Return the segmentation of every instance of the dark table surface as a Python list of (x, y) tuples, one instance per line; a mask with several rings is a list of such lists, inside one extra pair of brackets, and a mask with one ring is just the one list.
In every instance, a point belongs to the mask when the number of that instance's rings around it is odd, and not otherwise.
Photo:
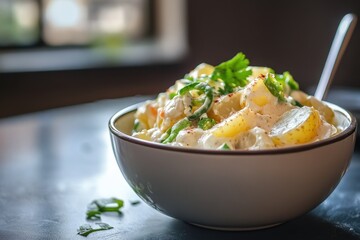
[(113, 229), (90, 234), (87, 239), (360, 239), (360, 148), (358, 144), (347, 172), (333, 193), (318, 207), (305, 215), (276, 227), (256, 231), (238, 232), (227, 232), (203, 229), (166, 216), (154, 210), (143, 202), (132, 206), (131, 201), (139, 199), (125, 181), (118, 168), (112, 151), (107, 123), (111, 115), (128, 105), (142, 101), (147, 98), (138, 96), (115, 100), (108, 100), (0, 119), (0, 239), (86, 239), (77, 234), (77, 228), (86, 222), (85, 215), (87, 206), (93, 199), (115, 197), (123, 199), (125, 203), (122, 215), (114, 214), (105, 214), (101, 220), (112, 225)]

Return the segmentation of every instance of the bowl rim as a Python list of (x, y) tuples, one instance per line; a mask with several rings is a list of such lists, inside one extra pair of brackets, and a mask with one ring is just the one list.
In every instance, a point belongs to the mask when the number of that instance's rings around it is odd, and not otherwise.
[(265, 149), (255, 150), (238, 150), (224, 151), (216, 149), (186, 148), (188, 147), (175, 146), (154, 142), (148, 141), (131, 136), (120, 131), (115, 127), (115, 123), (118, 119), (127, 114), (136, 111), (137, 108), (147, 101), (143, 101), (129, 106), (122, 109), (116, 112), (109, 120), (108, 125), (110, 132), (118, 137), (123, 140), (136, 144), (151, 148), (159, 149), (178, 152), (189, 153), (201, 154), (222, 155), (268, 155), (292, 153), (304, 151), (328, 145), (342, 140), (353, 134), (357, 128), (357, 123), (356, 119), (352, 113), (337, 105), (325, 101), (324, 102), (335, 111), (339, 112), (345, 116), (346, 118), (350, 120), (350, 125), (343, 131), (329, 138), (309, 143), (286, 147), (278, 148)]

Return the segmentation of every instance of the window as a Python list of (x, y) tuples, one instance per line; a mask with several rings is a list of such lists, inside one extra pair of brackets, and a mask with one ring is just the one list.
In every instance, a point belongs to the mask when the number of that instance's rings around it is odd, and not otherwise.
[(35, 44), (38, 40), (39, 30), (39, 7), (35, 1), (21, 1), (17, 0), (13, 1), (9, 0), (2, 0), (0, 3), (0, 47), (13, 46), (26, 46)]
[(0, 5), (0, 71), (34, 71), (96, 67), (159, 63), (175, 61), (182, 57), (187, 49), (186, 38), (185, 5), (183, 0), (1, 0)]

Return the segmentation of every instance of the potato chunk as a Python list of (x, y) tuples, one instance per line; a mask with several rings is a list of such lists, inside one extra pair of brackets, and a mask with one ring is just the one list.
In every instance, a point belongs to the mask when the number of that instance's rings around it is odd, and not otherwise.
[(250, 109), (246, 108), (235, 113), (220, 123), (214, 126), (212, 134), (216, 137), (233, 137), (240, 133), (244, 132), (252, 128), (251, 119), (254, 119), (255, 114), (250, 110)]
[(273, 127), (270, 133), (270, 137), (271, 137), (276, 146), (293, 145), (305, 143), (312, 141), (318, 134), (318, 130), (321, 124), (320, 113), (312, 107), (304, 106), (304, 107), (293, 109), (283, 114), (280, 119)]
[(325, 119), (328, 123), (332, 124), (334, 120), (335, 115), (333, 110), (325, 103), (321, 101), (313, 96), (307, 95), (307, 94), (303, 92), (298, 90), (299, 91), (294, 91), (290, 94), (295, 100), (299, 102), (303, 105), (310, 107), (314, 107)]
[(261, 75), (265, 75), (269, 73), (274, 73), (274, 70), (270, 68), (266, 67), (253, 66), (249, 66), (249, 67), (252, 71), (252, 77), (256, 78), (260, 76)]
[(321, 115), (324, 116), (324, 117), (327, 122), (332, 124), (335, 116), (335, 114), (333, 110), (323, 102), (319, 100), (312, 96), (308, 96), (307, 100), (306, 100), (304, 105), (311, 107), (311, 106), (313, 107), (320, 112)]
[(214, 71), (214, 67), (211, 65), (204, 63), (200, 63), (195, 69), (190, 72), (190, 76), (196, 78), (197, 78), (203, 75), (210, 75)]
[(208, 116), (214, 119), (218, 122), (222, 121), (228, 117), (233, 113), (238, 111), (242, 108), (240, 104), (241, 91), (236, 91), (238, 92), (231, 93), (221, 97), (215, 100), (211, 108), (208, 113)]

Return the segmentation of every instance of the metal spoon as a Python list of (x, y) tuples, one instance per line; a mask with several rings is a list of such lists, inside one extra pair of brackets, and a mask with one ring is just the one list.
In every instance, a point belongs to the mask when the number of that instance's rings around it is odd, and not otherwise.
[(357, 15), (349, 13), (345, 15), (342, 19), (339, 25), (335, 36), (332, 43), (327, 59), (319, 82), (314, 95), (317, 99), (322, 100), (326, 98), (329, 88), (334, 77), (336, 71), (350, 39), (355, 27), (357, 19)]

